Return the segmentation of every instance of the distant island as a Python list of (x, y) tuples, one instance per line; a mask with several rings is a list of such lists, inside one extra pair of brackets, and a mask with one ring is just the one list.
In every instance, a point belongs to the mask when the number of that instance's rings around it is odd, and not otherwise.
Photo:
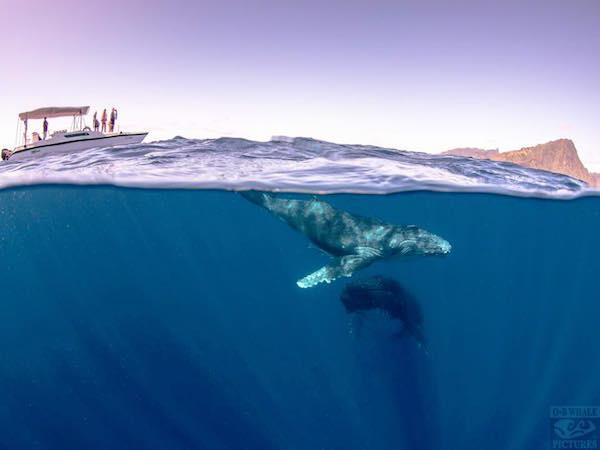
[(442, 154), (510, 162), (524, 166), (567, 175), (587, 183), (591, 187), (600, 187), (600, 174), (590, 172), (582, 163), (573, 142), (568, 139), (560, 139), (546, 143), (511, 151), (501, 152), (497, 150), (488, 150), (476, 148), (457, 148), (442, 152)]

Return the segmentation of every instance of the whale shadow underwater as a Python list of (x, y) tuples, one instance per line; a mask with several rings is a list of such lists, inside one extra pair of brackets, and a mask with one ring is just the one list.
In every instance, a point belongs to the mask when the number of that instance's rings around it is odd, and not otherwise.
[(401, 330), (393, 336), (400, 337), (413, 337), (419, 347), (426, 349), (426, 341), (424, 331), (424, 321), (421, 307), (415, 297), (396, 280), (378, 275), (348, 283), (341, 292), (340, 299), (347, 313), (354, 315), (362, 319), (362, 315), (369, 311), (380, 311), (392, 320), (398, 320), (402, 326)]
[(329, 283), (341, 277), (350, 277), (357, 271), (367, 267), (376, 261), (398, 257), (447, 255), (451, 250), (451, 244), (441, 237), (414, 225), (398, 225), (386, 223), (377, 219), (353, 214), (336, 208), (328, 203), (317, 198), (307, 200), (287, 199), (256, 191), (245, 191), (239, 193), (249, 201), (262, 207), (304, 235), (316, 246), (332, 258), (331, 262), (297, 281), (299, 288), (309, 288), (325, 282)]

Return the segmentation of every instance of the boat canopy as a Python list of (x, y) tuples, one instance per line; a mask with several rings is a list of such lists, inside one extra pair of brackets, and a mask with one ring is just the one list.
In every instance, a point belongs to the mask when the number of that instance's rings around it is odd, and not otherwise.
[(34, 119), (54, 118), (63, 117), (80, 116), (88, 114), (90, 106), (81, 106), (79, 107), (47, 107), (20, 113), (18, 118), (21, 120), (31, 119), (36, 120)]

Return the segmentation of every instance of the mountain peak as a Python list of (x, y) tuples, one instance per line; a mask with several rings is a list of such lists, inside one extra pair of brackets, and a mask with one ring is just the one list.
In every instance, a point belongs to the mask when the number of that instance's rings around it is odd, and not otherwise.
[(590, 173), (580, 160), (575, 146), (572, 140), (564, 138), (556, 140), (530, 147), (525, 147), (518, 150), (503, 152), (488, 150), (468, 148), (469, 149), (455, 149), (444, 152), (446, 154), (461, 156), (468, 156), (477, 158), (511, 162), (523, 166), (567, 175), (585, 182), (591, 186), (600, 186), (600, 175)]

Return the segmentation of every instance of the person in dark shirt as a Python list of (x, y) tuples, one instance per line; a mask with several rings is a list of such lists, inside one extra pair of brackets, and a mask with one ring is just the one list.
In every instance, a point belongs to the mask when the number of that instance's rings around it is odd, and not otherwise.
[(109, 131), (111, 134), (114, 130), (114, 107), (111, 111), (110, 115), (109, 124)]
[(93, 117), (93, 123), (94, 131), (99, 131), (99, 122), (97, 118), (97, 111), (95, 111)]
[(110, 132), (114, 132), (116, 120), (117, 118), (117, 112), (116, 108), (113, 107), (111, 111), (109, 125), (109, 130)]
[(46, 140), (48, 131), (48, 122), (46, 117), (44, 117), (43, 126), (43, 140)]

